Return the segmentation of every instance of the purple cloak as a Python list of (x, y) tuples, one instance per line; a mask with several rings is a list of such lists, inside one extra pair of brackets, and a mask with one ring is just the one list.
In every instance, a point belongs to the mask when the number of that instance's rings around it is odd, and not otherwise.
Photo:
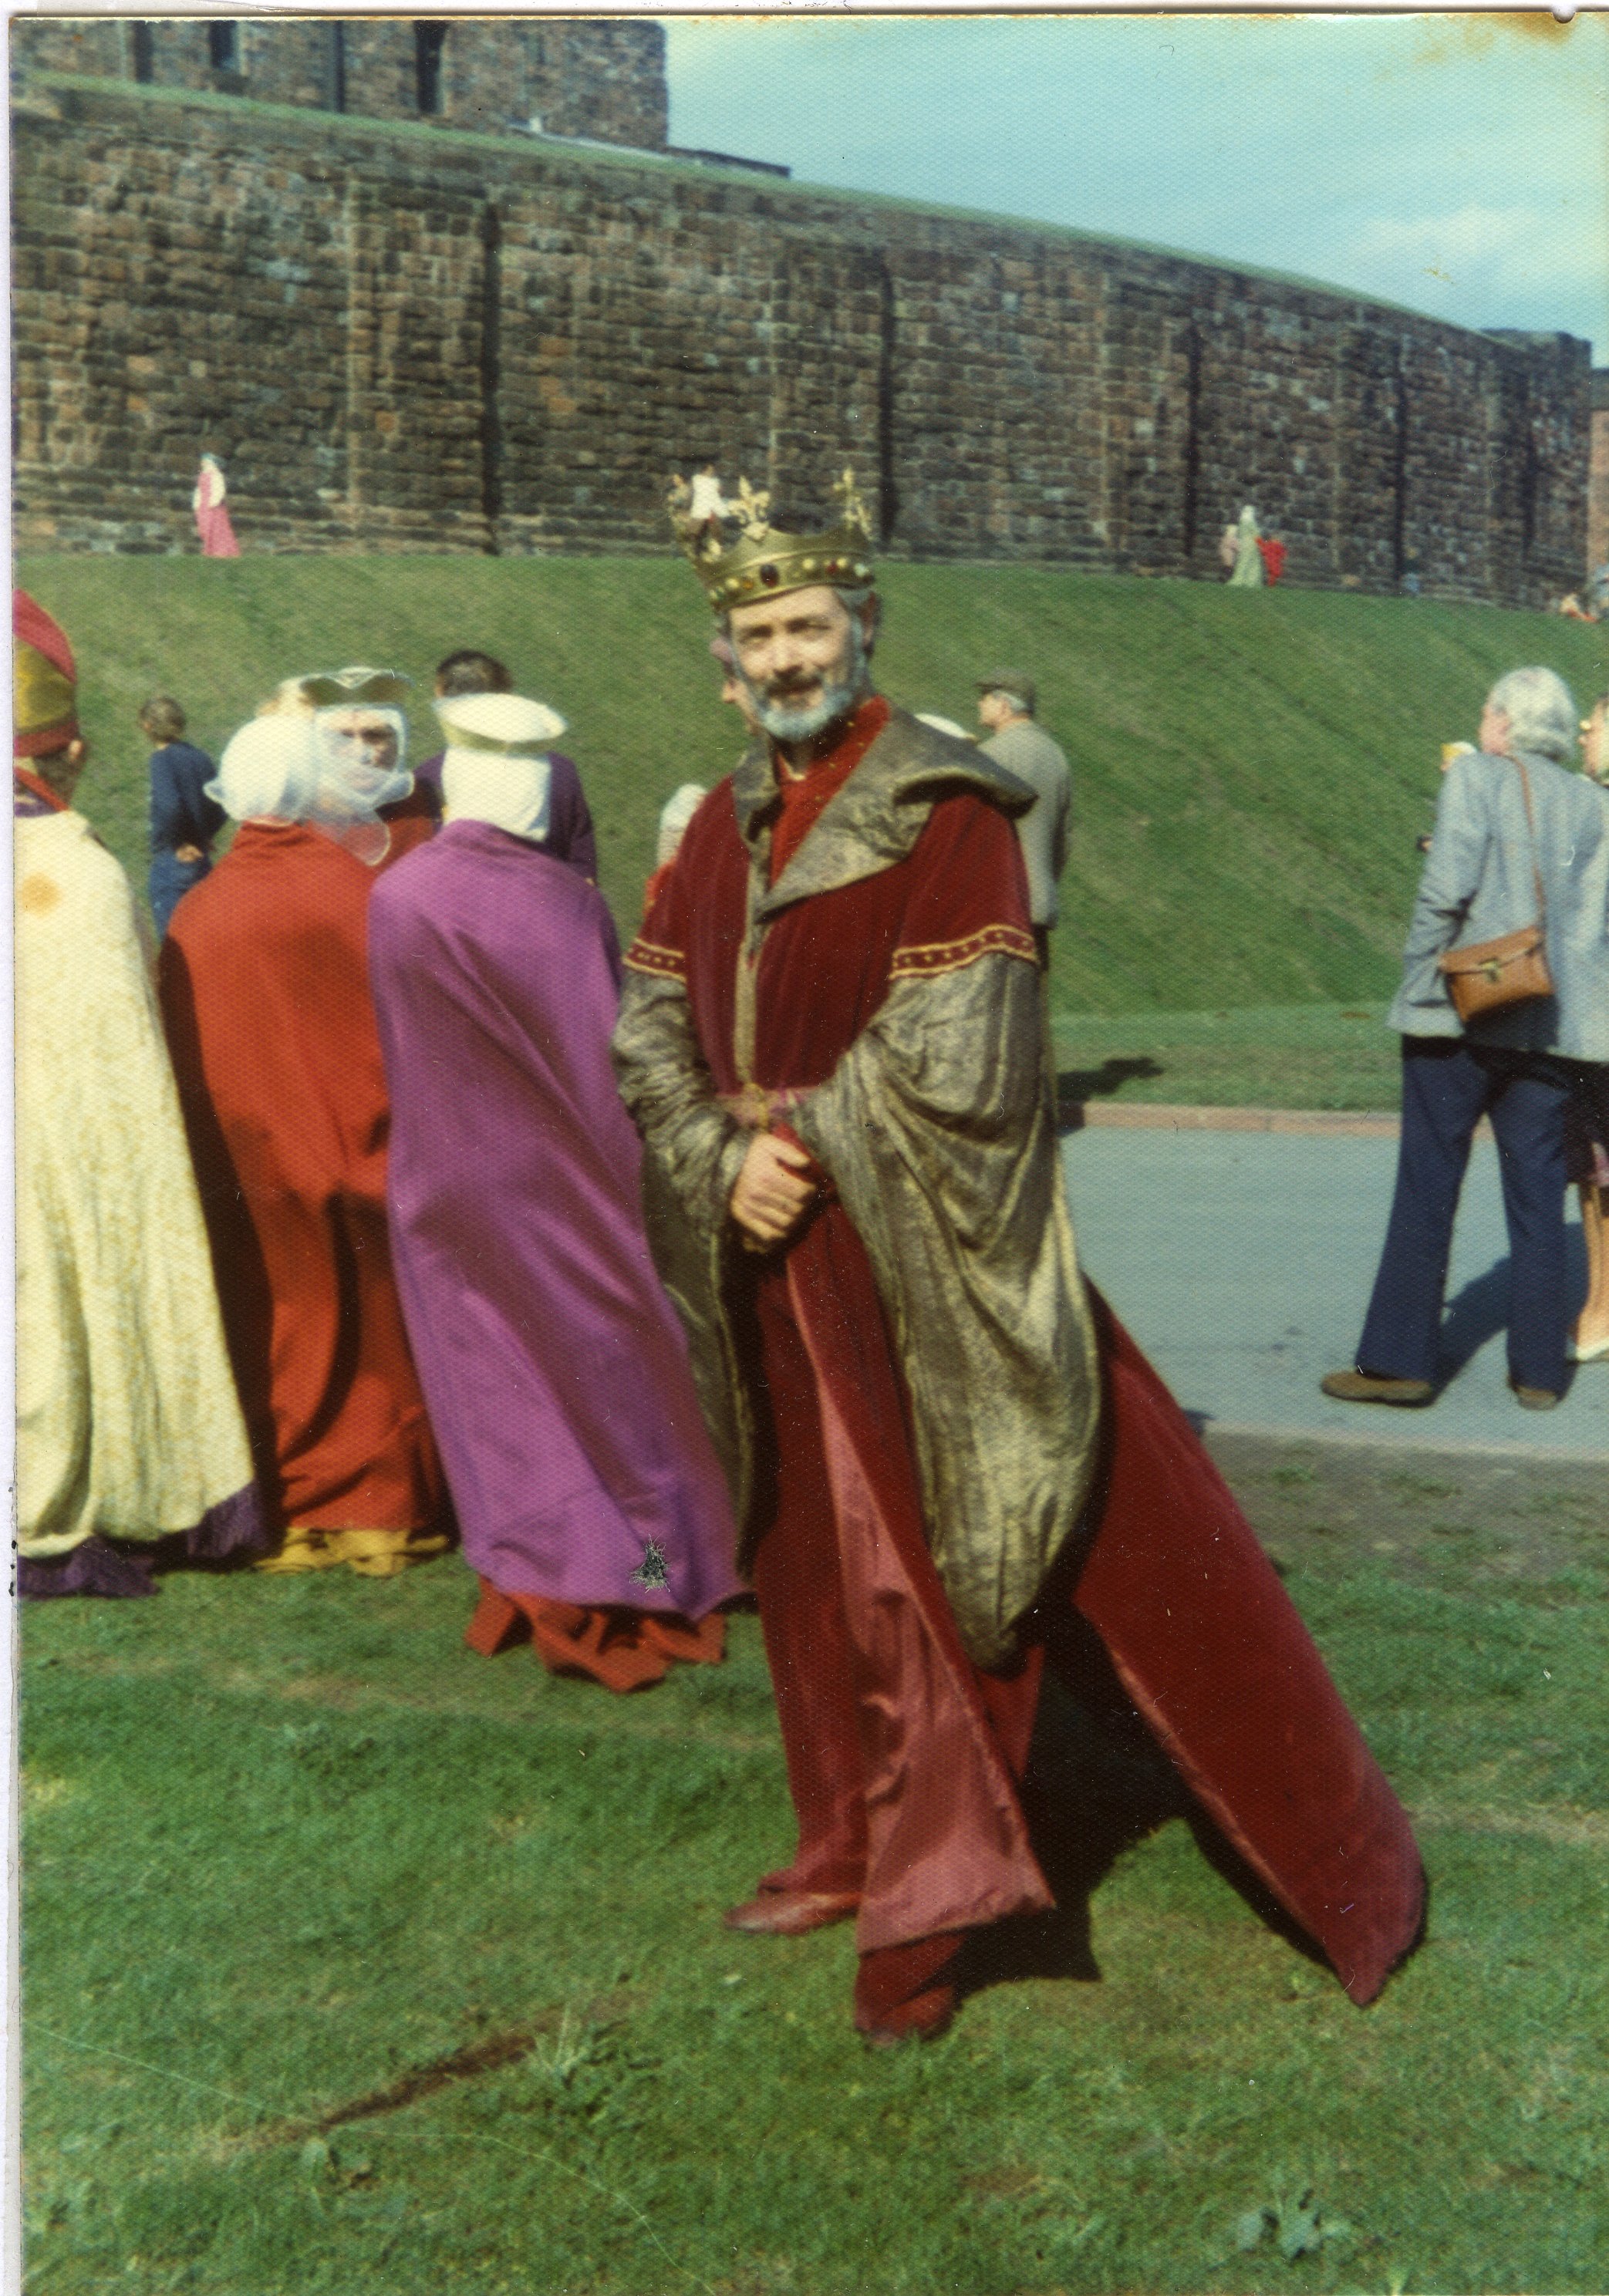
[(727, 1493), (699, 1410), (681, 1329), (650, 1259), (639, 1202), (641, 1144), (618, 1095), (608, 1050), (618, 1003), (619, 949), (609, 910), (597, 890), (540, 848), (482, 823), (456, 820), (376, 882), (368, 915), (371, 980), (391, 1102), (388, 1201), (396, 1268), (408, 1332), (472, 1568), (502, 1593), (701, 1617), (740, 1590)]

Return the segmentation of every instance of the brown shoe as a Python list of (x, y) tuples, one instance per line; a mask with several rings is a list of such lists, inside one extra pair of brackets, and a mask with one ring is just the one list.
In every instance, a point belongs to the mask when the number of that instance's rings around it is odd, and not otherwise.
[(859, 1908), (858, 1894), (785, 1890), (761, 1890), (754, 1898), (728, 1910), (722, 1917), (726, 1927), (751, 1934), (797, 1936), (853, 1917)]
[(1509, 1384), (1517, 1402), (1524, 1408), (1534, 1411), (1547, 1411), (1556, 1407), (1561, 1399), (1558, 1392), (1518, 1383), (1511, 1378)]
[(1433, 1402), (1436, 1390), (1431, 1382), (1375, 1374), (1359, 1369), (1333, 1372), (1321, 1381), (1321, 1391), (1334, 1398), (1355, 1402), (1375, 1402), (1400, 1406), (1420, 1407)]

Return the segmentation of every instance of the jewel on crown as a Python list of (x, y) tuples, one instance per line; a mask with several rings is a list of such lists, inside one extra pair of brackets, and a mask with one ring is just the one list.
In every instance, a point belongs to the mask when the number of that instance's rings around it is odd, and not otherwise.
[(820, 584), (854, 591), (873, 582), (871, 521), (850, 467), (829, 491), (839, 511), (836, 523), (817, 533), (796, 534), (774, 526), (770, 521), (771, 493), (740, 479), (735, 495), (721, 497), (718, 508), (694, 512), (694, 489), (687, 480), (677, 474), (667, 493), (667, 508), (680, 546), (692, 563), (717, 614), (755, 599)]

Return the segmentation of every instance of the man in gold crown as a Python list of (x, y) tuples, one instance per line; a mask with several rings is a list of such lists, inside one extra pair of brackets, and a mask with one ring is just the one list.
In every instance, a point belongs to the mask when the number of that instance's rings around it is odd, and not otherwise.
[[(1415, 1934), (1423, 1883), (1411, 1832), (1268, 1562), (1173, 1401), (1080, 1275), (1043, 1078), (1036, 953), (1015, 819), (1032, 793), (975, 746), (932, 730), (874, 693), (868, 668), (879, 619), (866, 515), (846, 472), (835, 524), (788, 533), (745, 481), (719, 533), (695, 521), (682, 481), (671, 508), (760, 723), (743, 762), (702, 803), (630, 953), (615, 1052), (623, 1093), (688, 1223), (662, 1267), (687, 1324), (711, 1433), (727, 1447), (747, 1570), (756, 1589), (800, 1833), (795, 1857), (726, 1918), (747, 1932), (786, 1935), (857, 1919), (856, 2025), (874, 2046), (936, 2034), (951, 2021), (969, 1936), (1052, 1903), (1020, 1801), (1044, 1667), (1071, 1648), (1077, 1611), (1098, 1631), (1126, 1688), (1211, 1816), (1330, 1956), (1354, 1998), (1369, 1999)], [(710, 1280), (677, 1287), (690, 1241)]]

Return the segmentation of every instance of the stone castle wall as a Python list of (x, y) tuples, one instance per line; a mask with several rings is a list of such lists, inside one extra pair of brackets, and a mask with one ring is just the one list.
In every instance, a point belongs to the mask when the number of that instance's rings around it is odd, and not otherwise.
[(1588, 565), (1595, 570), (1609, 562), (1609, 370), (1597, 370), (1592, 376), (1591, 422), (1587, 555)]
[(19, 19), (12, 26), (13, 60), (28, 70), (70, 73), (383, 119), (430, 118), (487, 133), (539, 121), (545, 132), (653, 150), (664, 149), (668, 121), (664, 31), (652, 20), (554, 19), (417, 20), (394, 17), (299, 20), (283, 16), (226, 21), (213, 18)]
[(636, 156), (260, 106), (156, 86), (119, 88), (57, 78), (38, 81), (14, 111), (15, 534), (21, 548), (193, 548), (187, 500), (200, 447), (222, 455), (243, 546), (532, 551), (662, 549), (667, 475), (702, 458), (808, 503), (851, 460), (892, 554), (1214, 575), (1218, 534), (1247, 499), (1289, 546), (1289, 579), (1389, 591), (1408, 572), (1435, 594), (1531, 603), (1579, 583), (1585, 559), (1590, 353), (1570, 337), (1484, 335), (1317, 287), (1032, 226), (954, 216)]

